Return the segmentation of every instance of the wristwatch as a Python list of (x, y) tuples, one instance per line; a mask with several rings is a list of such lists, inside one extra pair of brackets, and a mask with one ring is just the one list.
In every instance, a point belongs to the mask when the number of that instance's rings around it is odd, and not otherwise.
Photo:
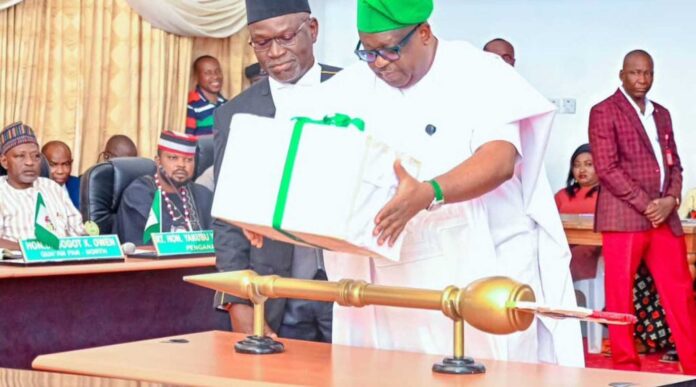
[(427, 208), (428, 211), (433, 211), (439, 209), (443, 205), (445, 201), (444, 196), (442, 190), (440, 186), (436, 180), (432, 179), (427, 181), (432, 187), (434, 191), (434, 197), (432, 201)]

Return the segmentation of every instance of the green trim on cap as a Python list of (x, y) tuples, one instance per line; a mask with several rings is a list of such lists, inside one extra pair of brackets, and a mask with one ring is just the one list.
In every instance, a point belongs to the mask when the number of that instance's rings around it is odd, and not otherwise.
[(358, 0), (357, 19), (357, 27), (360, 32), (369, 33), (376, 33), (396, 30), (427, 21), (431, 14), (433, 9), (433, 0)]

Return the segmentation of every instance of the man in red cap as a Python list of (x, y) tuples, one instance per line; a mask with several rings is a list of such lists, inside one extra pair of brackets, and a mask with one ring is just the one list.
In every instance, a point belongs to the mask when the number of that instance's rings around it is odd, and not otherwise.
[(117, 215), (116, 231), (122, 243), (131, 242), (137, 245), (143, 245), (143, 235), (155, 194), (159, 190), (162, 196), (161, 226), (162, 232), (180, 232), (206, 230), (210, 228), (211, 218), (212, 194), (208, 189), (191, 181), (195, 168), (196, 137), (188, 135), (165, 131), (160, 136), (156, 158), (157, 170), (154, 176), (142, 176), (131, 183), (124, 191)]

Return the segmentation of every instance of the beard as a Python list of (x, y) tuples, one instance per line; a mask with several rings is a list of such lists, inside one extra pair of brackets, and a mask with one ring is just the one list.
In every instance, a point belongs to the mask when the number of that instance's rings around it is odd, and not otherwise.
[[(164, 169), (160, 167), (159, 173), (167, 183), (178, 189), (190, 183), (192, 179), (189, 177), (181, 181), (169, 175)], [(174, 170), (175, 173), (179, 171), (185, 172), (186, 171), (180, 170)]]

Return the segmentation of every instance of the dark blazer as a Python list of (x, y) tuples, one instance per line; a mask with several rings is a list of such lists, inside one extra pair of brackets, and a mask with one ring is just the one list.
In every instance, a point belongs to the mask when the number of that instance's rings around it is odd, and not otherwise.
[[(634, 108), (621, 91), (617, 90), (614, 94), (591, 109), (589, 123), (589, 136), (592, 149), (594, 165), (600, 181), (600, 187), (595, 216), (595, 231), (644, 231), (652, 229), (651, 223), (643, 214), (650, 202), (658, 197), (671, 196), (680, 200), (682, 185), (682, 167), (675, 143), (670, 115), (667, 109), (654, 102), (654, 118), (658, 134), (662, 157), (657, 160), (647, 134)], [(682, 235), (683, 232), (676, 208), (665, 222), (675, 235)], [(661, 186), (658, 162), (664, 164), (665, 176), (664, 186)], [(671, 151), (673, 164), (668, 166), (668, 155)]]
[(79, 196), (80, 192), (80, 177), (70, 176), (66, 182), (65, 186), (68, 192), (70, 198), (74, 206), (79, 210), (80, 208)]
[[(132, 182), (123, 192), (116, 217), (114, 233), (118, 235), (121, 242), (130, 242), (138, 246), (144, 245), (143, 240), (143, 235), (157, 188), (153, 176), (145, 174)], [(211, 214), (212, 200), (212, 193), (206, 188), (194, 182), (188, 185), (194, 200), (193, 206), (200, 222), (200, 230), (209, 230), (212, 222)], [(162, 232), (168, 232), (171, 228), (173, 221), (169, 212), (165, 210), (161, 212)], [(164, 202), (161, 207), (165, 207)], [(152, 244), (151, 240), (148, 244)]]
[[(229, 271), (251, 269), (261, 275), (267, 275), (274, 274), (283, 277), (290, 277), (295, 246), (265, 238), (263, 248), (259, 249), (252, 247), (240, 229), (224, 222), (215, 220), (213, 226), (215, 237), (216, 265), (219, 271)], [(217, 188), (217, 181), (228, 138), (230, 123), (234, 114), (241, 113), (247, 113), (267, 117), (275, 117), (276, 109), (273, 101), (268, 79), (266, 78), (252, 85), (246, 90), (214, 111), (214, 125), (215, 161), (214, 166), (215, 184)], [(268, 299), (265, 304), (265, 313), (266, 321), (273, 330), (277, 332), (281, 324), (285, 307), (285, 299)], [(322, 70), (321, 75), (322, 82), (328, 79), (341, 69), (332, 66), (320, 65)], [(226, 295), (222, 302), (247, 303), (249, 301)], [(243, 183), (239, 189), (246, 189)]]

